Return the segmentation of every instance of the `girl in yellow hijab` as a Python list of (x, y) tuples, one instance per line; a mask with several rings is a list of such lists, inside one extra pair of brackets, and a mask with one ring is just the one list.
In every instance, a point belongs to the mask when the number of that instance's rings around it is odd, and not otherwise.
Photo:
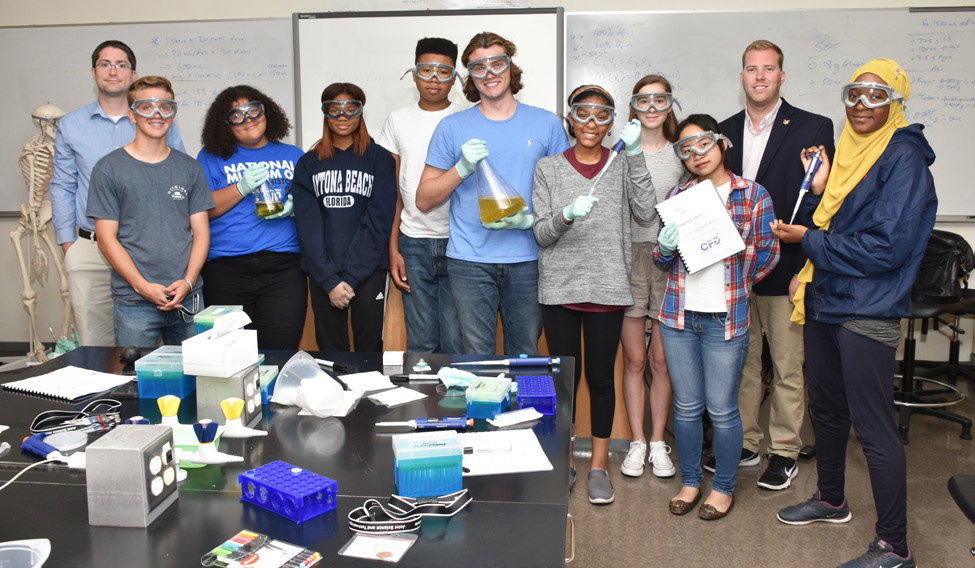
[[(847, 119), (837, 147), (833, 166), (825, 159), (799, 212), (805, 226), (773, 222), (773, 232), (786, 242), (800, 242), (809, 260), (799, 275), (793, 320), (804, 323), (805, 371), (816, 436), (818, 487), (811, 500), (780, 510), (778, 520), (788, 524), (806, 524), (818, 521), (845, 522), (852, 518), (844, 493), (846, 447), (852, 423), (868, 463), (877, 514), (876, 537), (865, 554), (841, 566), (912, 567), (916, 565), (907, 543), (906, 500), (906, 460), (899, 432), (892, 415), (894, 357), (900, 338), (900, 319), (911, 315), (910, 292), (936, 217), (937, 199), (929, 167), (935, 157), (918, 124), (908, 125), (903, 108), (911, 93), (908, 75), (895, 60), (875, 59), (858, 69), (841, 91)], [(808, 148), (801, 156), (807, 167), (815, 148)]]

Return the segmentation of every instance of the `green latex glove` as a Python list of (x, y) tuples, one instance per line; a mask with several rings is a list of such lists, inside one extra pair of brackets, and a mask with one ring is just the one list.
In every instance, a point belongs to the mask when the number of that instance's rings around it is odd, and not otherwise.
[(471, 139), (463, 144), (461, 148), (462, 152), (462, 159), (456, 164), (456, 168), (461, 178), (465, 179), (471, 175), (474, 171), (478, 162), (487, 157), (489, 153), (486, 144), (483, 140), (475, 139)]
[(237, 190), (242, 196), (246, 196), (250, 194), (262, 184), (268, 177), (268, 169), (266, 164), (259, 163), (252, 165), (246, 169), (239, 182), (237, 182)]
[(642, 127), (638, 119), (634, 119), (624, 126), (620, 134), (620, 139), (624, 142), (627, 155), (636, 155), (642, 153), (641, 141)]
[(579, 196), (570, 204), (565, 207), (562, 212), (562, 216), (568, 221), (583, 217), (589, 214), (595, 203), (599, 201), (597, 197), (591, 196)]
[(260, 218), (266, 221), (271, 220), (294, 216), (293, 195), (289, 194), (284, 204), (284, 209), (280, 212), (266, 217)]
[(503, 218), (497, 221), (490, 223), (481, 223), (486, 229), (497, 230), (514, 229), (523, 230), (532, 229), (534, 222), (534, 216), (528, 213), (528, 208), (526, 207), (516, 213)]
[(679, 229), (675, 223), (671, 223), (664, 226), (659, 235), (657, 241), (660, 252), (663, 256), (668, 257), (672, 256), (677, 247), (679, 238)]

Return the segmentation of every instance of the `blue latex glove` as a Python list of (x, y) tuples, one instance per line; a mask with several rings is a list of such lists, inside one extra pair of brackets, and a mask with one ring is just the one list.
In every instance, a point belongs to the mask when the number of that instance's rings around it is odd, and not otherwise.
[(461, 148), (462, 152), (462, 159), (456, 164), (456, 168), (461, 178), (465, 179), (473, 173), (478, 162), (479, 162), (488, 156), (488, 150), (486, 144), (483, 140), (475, 139), (471, 139), (463, 144)]
[(527, 230), (532, 228), (535, 219), (534, 216), (528, 213), (528, 208), (526, 207), (516, 213), (503, 218), (497, 221), (490, 223), (481, 223), (485, 228), (493, 230), (515, 229), (522, 230)]
[(672, 256), (678, 245), (679, 235), (679, 231), (678, 226), (674, 223), (668, 223), (659, 233), (657, 242), (661, 253), (663, 256), (668, 257)]
[(284, 208), (281, 212), (265, 217), (260, 218), (266, 221), (271, 220), (294, 216), (293, 195), (289, 194), (284, 204)]
[(242, 196), (246, 196), (254, 192), (268, 177), (268, 169), (266, 164), (259, 163), (252, 165), (246, 169), (241, 178), (237, 183), (237, 190)]
[(624, 126), (620, 134), (620, 139), (624, 142), (627, 155), (636, 155), (642, 153), (641, 141), (642, 127), (638, 119), (634, 119)]
[(583, 217), (589, 214), (595, 203), (599, 201), (598, 197), (590, 196), (579, 196), (570, 204), (563, 209), (562, 214), (566, 221), (571, 221), (574, 219)]

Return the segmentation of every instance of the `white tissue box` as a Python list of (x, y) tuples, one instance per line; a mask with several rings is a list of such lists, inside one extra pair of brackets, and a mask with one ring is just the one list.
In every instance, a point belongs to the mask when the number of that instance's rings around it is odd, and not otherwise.
[(258, 364), (257, 330), (238, 329), (219, 337), (214, 337), (216, 332), (212, 329), (183, 341), (182, 346), (184, 374), (211, 377), (230, 377), (251, 365)]

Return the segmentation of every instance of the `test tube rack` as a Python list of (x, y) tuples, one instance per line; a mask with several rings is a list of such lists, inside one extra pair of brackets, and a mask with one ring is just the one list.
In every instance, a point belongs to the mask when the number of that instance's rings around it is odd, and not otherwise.
[(515, 377), (518, 386), (517, 399), (519, 408), (533, 408), (543, 415), (551, 416), (556, 414), (556, 393), (552, 375), (519, 375)]
[(335, 509), (337, 505), (337, 485), (336, 481), (279, 460), (245, 472), (237, 476), (242, 489), (241, 501), (249, 502), (293, 521), (299, 524), (326, 512)]

